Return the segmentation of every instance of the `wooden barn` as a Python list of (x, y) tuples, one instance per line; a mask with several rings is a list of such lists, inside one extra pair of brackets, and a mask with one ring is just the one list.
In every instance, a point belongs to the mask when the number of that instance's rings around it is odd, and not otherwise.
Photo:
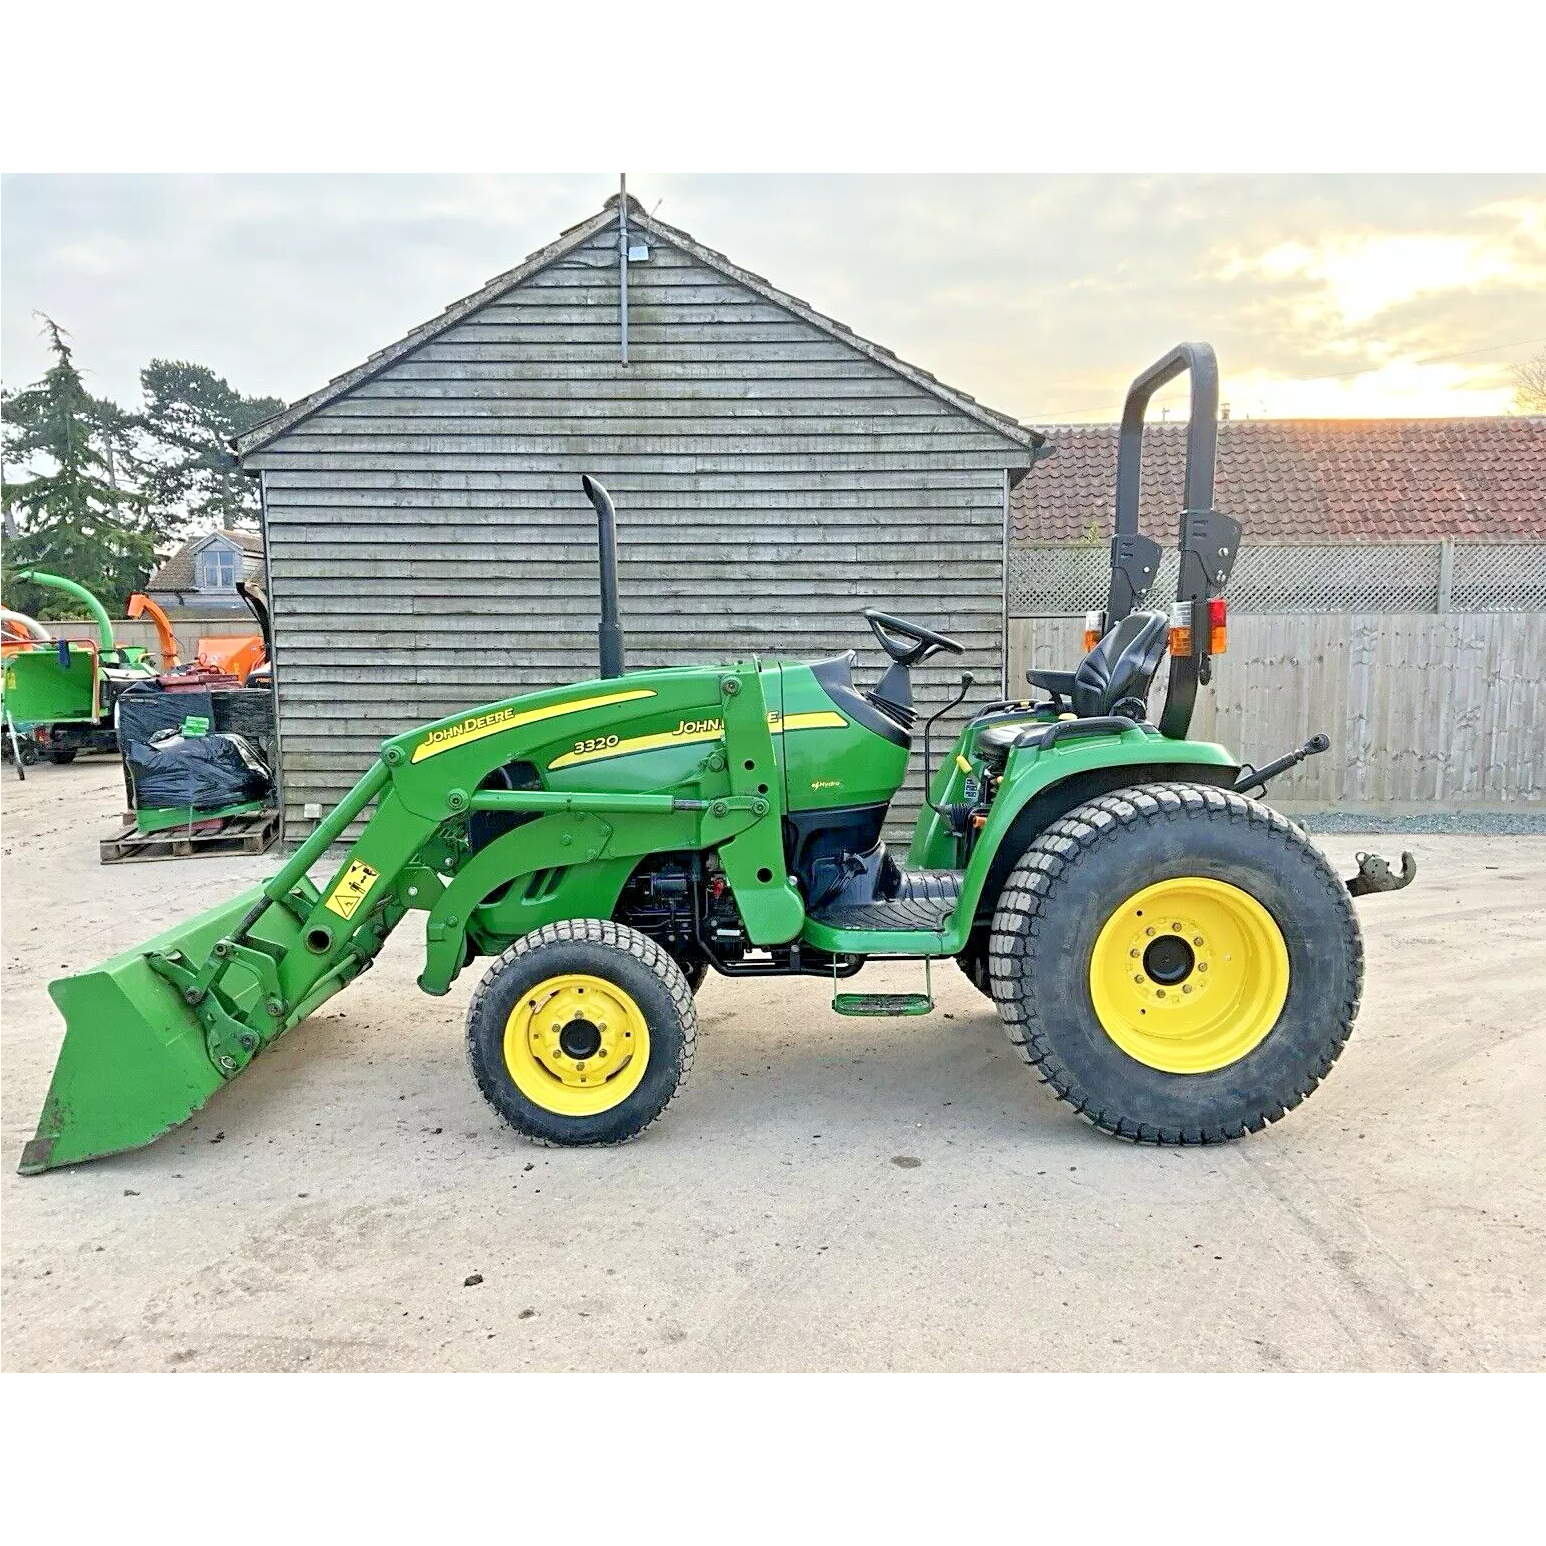
[(238, 440), (240, 461), (261, 483), (276, 645), (284, 802), (293, 839), (310, 805), (331, 806), (372, 760), (383, 737), (468, 706), (597, 674), (595, 521), (579, 482), (590, 471), (610, 487), (618, 507), (622, 610), (629, 668), (762, 655), (809, 659), (858, 648), (866, 685), (882, 662), (860, 613), (866, 605), (912, 617), (964, 641), (968, 656), (918, 673), (919, 707), (941, 703), (963, 665), (977, 674), (976, 701), (999, 695), (1005, 635), (1005, 546), (1009, 490), (1032, 465), (1043, 437), (906, 363), (676, 229), (616, 200), (480, 290)]

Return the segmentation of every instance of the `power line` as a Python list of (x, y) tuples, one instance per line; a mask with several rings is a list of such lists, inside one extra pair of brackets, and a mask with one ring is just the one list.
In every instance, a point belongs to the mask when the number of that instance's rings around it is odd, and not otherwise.
[[(1444, 362), (1508, 348), (1523, 347), (1537, 343), (1546, 343), (1546, 335), (1539, 337), (1501, 343), (1458, 352), (1410, 361), (1390, 361), (1385, 364), (1404, 363), (1419, 366)], [(1067, 414), (1102, 412), (1115, 408), (1120, 410), (1125, 400), (1119, 400), (1078, 408), (1028, 414), (1022, 421), (1028, 423), (1044, 423), (1056, 421)], [(1320, 374), (1315, 376), (1284, 378), (1295, 382), (1306, 382), (1341, 379), (1367, 374), (1374, 370), (1386, 368), (1382, 366), (1364, 366), (1341, 372)]]

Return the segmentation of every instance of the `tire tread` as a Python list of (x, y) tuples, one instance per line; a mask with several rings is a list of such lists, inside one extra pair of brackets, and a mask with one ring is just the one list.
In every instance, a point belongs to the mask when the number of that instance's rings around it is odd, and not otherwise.
[(1166, 1146), (1194, 1146), (1231, 1140), (1262, 1129), (1299, 1105), (1328, 1074), (1348, 1040), (1361, 1001), (1361, 957), (1358, 953), (1341, 991), (1339, 1012), (1310, 1068), (1294, 1085), (1264, 1093), (1258, 1112), (1245, 1122), (1159, 1127), (1138, 1123), (1094, 1104), (1058, 1056), (1046, 1026), (1039, 1021), (1030, 974), (1012, 968), (1034, 938), (1062, 880), (1083, 854), (1116, 828), (1157, 827), (1203, 812), (1262, 831), (1304, 860), (1305, 883), (1326, 887), (1348, 930), (1358, 933), (1350, 895), (1302, 828), (1263, 803), (1215, 786), (1156, 782), (1101, 795), (1063, 815), (1035, 839), (1010, 874), (997, 904), (989, 960), (991, 987), (1011, 1044), (1055, 1095), (1096, 1128), (1129, 1141)]
[[(470, 1067), (481, 1093), (503, 1120), (507, 1120), (482, 1077), (473, 1054), (472, 1027), (483, 1010), (484, 999), (500, 973), (525, 956), (553, 944), (585, 943), (606, 946), (626, 952), (662, 980), (669, 992), (683, 1027), (683, 1046), (673, 1090), (659, 1109), (635, 1128), (619, 1136), (587, 1142), (587, 1147), (608, 1147), (632, 1140), (662, 1117), (679, 1096), (689, 1077), (696, 1050), (697, 1020), (693, 991), (680, 967), (664, 949), (642, 932), (611, 920), (584, 918), (563, 920), (546, 925), (515, 940), (488, 966), (470, 1000), (467, 1015), (468, 1032), (464, 1044)], [(521, 1129), (524, 1137), (542, 1147), (563, 1147), (559, 1141)]]

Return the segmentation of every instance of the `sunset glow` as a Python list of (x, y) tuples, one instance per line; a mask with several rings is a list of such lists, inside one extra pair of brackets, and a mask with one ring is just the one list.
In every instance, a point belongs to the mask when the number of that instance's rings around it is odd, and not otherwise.
[[(1182, 337), (1213, 342), (1223, 371), (1223, 397), (1235, 417), (1453, 417), (1513, 412), (1512, 369), (1546, 347), (1546, 176), (751, 176), (630, 173), (629, 188), (665, 221), (959, 390), (1029, 423), (1112, 421), (1134, 372)], [(595, 211), (616, 188), (615, 173), (551, 176), (6, 177), (3, 229), (5, 382), (33, 381), (45, 366), (38, 311), (67, 327), (95, 389), (132, 402), (141, 366), (155, 356), (206, 361), (248, 391), (294, 400), (378, 350)], [(1184, 412), (1184, 385), (1155, 399), (1154, 417)]]

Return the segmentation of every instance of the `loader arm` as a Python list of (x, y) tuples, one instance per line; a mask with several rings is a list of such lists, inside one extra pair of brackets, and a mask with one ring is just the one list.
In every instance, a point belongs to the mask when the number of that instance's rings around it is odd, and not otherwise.
[[(443, 993), (475, 950), (556, 917), (608, 917), (638, 856), (681, 848), (716, 849), (751, 938), (761, 946), (792, 941), (806, 920), (801, 896), (786, 872), (782, 842), (783, 788), (758, 667), (755, 661), (730, 668), (648, 672), (507, 700), (392, 738), (363, 777), (268, 883), (88, 972), (50, 985), (68, 1028), (35, 1139), (26, 1146), (21, 1167), (26, 1174), (146, 1144), (191, 1115), (268, 1046), (367, 968), (410, 908), (429, 913), (423, 987)], [(669, 788), (583, 788), (566, 750), (605, 740), (669, 741), (668, 731), (634, 737), (633, 731), (687, 721), (716, 727), (712, 738), (693, 744)], [(475, 850), (468, 825), (479, 812), (521, 817), (525, 822)], [(370, 815), (322, 888), (307, 874), (369, 809)], [(499, 774), (513, 764), (543, 768), (543, 787), (500, 788)], [(523, 916), (524, 882), (539, 872), (558, 877)]]

